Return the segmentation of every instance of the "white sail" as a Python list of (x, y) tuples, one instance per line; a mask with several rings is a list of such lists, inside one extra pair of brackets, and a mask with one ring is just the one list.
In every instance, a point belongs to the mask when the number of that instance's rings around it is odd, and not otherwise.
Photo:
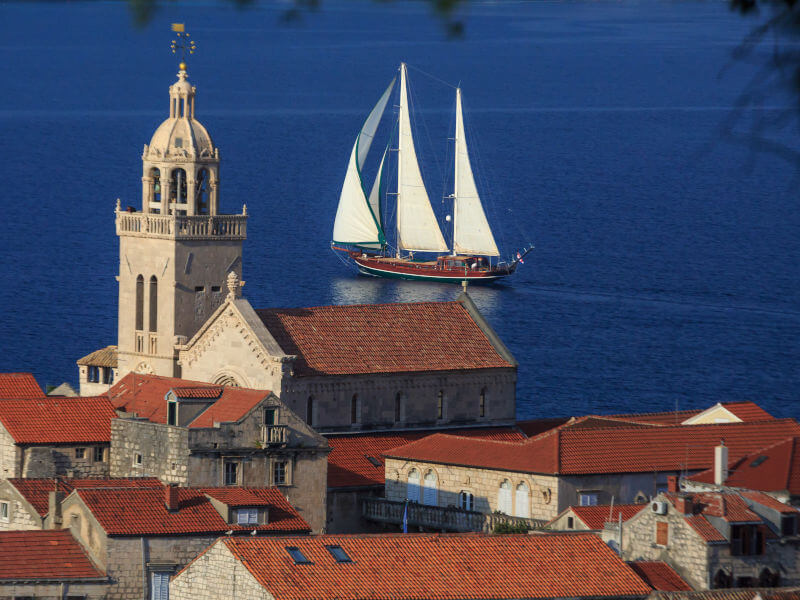
[(468, 153), (464, 128), (460, 87), (457, 91), (456, 114), (454, 197), (454, 238), (453, 247), (454, 253), (473, 254), (485, 256), (499, 256), (499, 252), (484, 212), (474, 180)]
[(353, 147), (341, 193), (334, 224), (333, 239), (334, 243), (350, 244), (373, 247), (379, 247), (386, 241), (380, 224), (380, 216), (372, 210), (368, 202), (361, 175), (362, 168), (382, 115), (384, 111), (394, 84), (394, 78), (380, 99), (369, 115), (360, 132)]
[(383, 172), (385, 161), (389, 148), (387, 146), (381, 159), (380, 165), (369, 196), (368, 199), (368, 203), (379, 227), (382, 227), (381, 219), (380, 202), (382, 187), (381, 183), (383, 178)]
[(401, 76), (398, 155), (398, 204), (397, 213), (398, 247), (406, 250), (419, 251), (444, 252), (448, 250), (430, 203), (418, 165), (411, 128), (408, 104), (406, 65), (401, 63)]

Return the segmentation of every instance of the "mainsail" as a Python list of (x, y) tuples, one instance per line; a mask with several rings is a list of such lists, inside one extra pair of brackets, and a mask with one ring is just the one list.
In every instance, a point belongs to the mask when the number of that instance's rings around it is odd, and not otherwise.
[(454, 253), (473, 254), (487, 256), (499, 256), (499, 252), (484, 212), (474, 180), (468, 153), (464, 128), (461, 97), (461, 90), (457, 87), (455, 149), (454, 208), (454, 230), (453, 247)]
[(398, 247), (407, 250), (415, 251), (444, 252), (448, 250), (429, 200), (420, 171), (413, 142), (408, 103), (406, 66), (403, 62), (401, 66), (401, 76), (398, 149), (398, 200), (397, 215)]
[[(379, 203), (377, 196), (373, 207), (371, 193), (368, 201), (362, 179), (361, 172), (373, 139), (395, 82), (394, 78), (367, 118), (357, 138), (353, 147), (341, 193), (334, 224), (333, 241), (337, 243), (357, 245), (372, 248), (381, 247), (385, 242), (385, 236), (380, 222)], [(380, 182), (383, 165), (383, 159), (381, 165), (376, 182)]]

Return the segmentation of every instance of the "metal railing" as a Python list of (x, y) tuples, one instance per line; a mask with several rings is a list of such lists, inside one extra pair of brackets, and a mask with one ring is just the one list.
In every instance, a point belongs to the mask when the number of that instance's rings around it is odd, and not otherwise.
[(194, 239), (198, 238), (229, 239), (246, 239), (246, 231), (247, 215), (199, 215), (185, 216), (127, 212), (117, 212), (116, 222), (117, 234), (122, 234), (146, 237), (161, 237), (173, 239)]

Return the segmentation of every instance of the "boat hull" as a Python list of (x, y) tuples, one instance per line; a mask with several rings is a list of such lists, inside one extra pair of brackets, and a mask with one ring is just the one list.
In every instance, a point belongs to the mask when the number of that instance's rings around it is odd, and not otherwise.
[(514, 270), (513, 268), (496, 268), (481, 270), (442, 269), (428, 263), (417, 263), (413, 261), (391, 260), (351, 255), (361, 274), (372, 276), (396, 279), (435, 282), (443, 282), (458, 283), (466, 280), (471, 283), (490, 283), (512, 274)]

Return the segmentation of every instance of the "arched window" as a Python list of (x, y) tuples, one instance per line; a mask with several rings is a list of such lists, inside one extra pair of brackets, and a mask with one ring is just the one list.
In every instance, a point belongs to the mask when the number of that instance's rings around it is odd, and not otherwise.
[(479, 400), (479, 417), (486, 417), (486, 396), (487, 390), (484, 386), (480, 393)]
[(150, 280), (149, 291), (149, 332), (157, 332), (158, 303), (158, 285), (156, 276), (151, 276)]
[(312, 394), (307, 398), (306, 413), (306, 421), (308, 425), (313, 426), (314, 398)]
[(459, 495), (459, 506), (464, 510), (470, 511), (474, 510), (474, 497), (472, 493), (467, 491), (461, 491)]
[(171, 176), (170, 201), (179, 204), (185, 204), (187, 201), (187, 192), (186, 173), (184, 169), (180, 168), (177, 168), (172, 170)]
[(203, 215), (209, 214), (209, 195), (208, 191), (209, 185), (209, 171), (205, 168), (201, 168), (198, 172), (195, 187), (196, 214)]
[(422, 504), (432, 506), (436, 506), (438, 503), (438, 478), (436, 474), (433, 470), (429, 470), (425, 473), (424, 480), (424, 484)]
[(217, 378), (214, 382), (217, 385), (225, 386), (230, 387), (240, 387), (240, 385), (236, 378), (231, 375), (227, 374), (223, 374)]
[(437, 419), (439, 420), (444, 419), (445, 410), (444, 403), (444, 394), (443, 390), (439, 390), (437, 396)]
[(520, 482), (516, 488), (515, 505), (515, 516), (519, 517), (528, 518), (530, 517), (530, 490), (528, 486), (525, 482)]
[(153, 193), (152, 202), (161, 202), (161, 193), (160, 170), (154, 167), (150, 171), (150, 176), (153, 181)]
[(397, 392), (395, 399), (394, 412), (394, 419), (395, 423), (399, 423), (405, 420), (404, 407), (404, 397), (402, 392)]
[(420, 502), (420, 474), (417, 469), (413, 469), (408, 473), (407, 492), (407, 499), (414, 502)]
[(135, 309), (136, 313), (135, 318), (135, 329), (141, 332), (144, 328), (143, 322), (144, 298), (144, 280), (142, 275), (139, 275), (136, 280), (136, 288)]
[(358, 394), (354, 394), (351, 399), (351, 414), (350, 416), (351, 420), (351, 424), (355, 424), (359, 423), (360, 417), (359, 403)]
[(726, 573), (723, 569), (719, 569), (716, 573), (713, 580), (713, 586), (715, 589), (722, 588), (727, 588), (731, 587), (732, 581), (732, 577)]
[(512, 511), (511, 484), (508, 480), (504, 480), (500, 485), (498, 492), (497, 510), (502, 513), (511, 515)]

